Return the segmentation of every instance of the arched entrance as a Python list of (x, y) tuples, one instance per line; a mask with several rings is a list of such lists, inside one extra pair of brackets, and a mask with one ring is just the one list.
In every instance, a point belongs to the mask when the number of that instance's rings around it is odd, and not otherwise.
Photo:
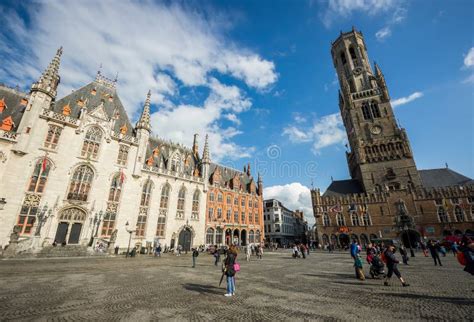
[(185, 251), (189, 251), (191, 250), (192, 240), (192, 234), (191, 230), (187, 227), (183, 229), (182, 230), (179, 235), (178, 241), (178, 245), (181, 245), (183, 250)]
[(339, 236), (339, 240), (341, 247), (341, 248), (345, 248), (349, 246), (350, 242), (349, 236), (347, 234), (341, 233)]
[(336, 246), (337, 248), (339, 244), (338, 241), (337, 236), (334, 234), (332, 234), (331, 237), (331, 245), (335, 248)]
[(373, 242), (374, 242), (374, 240), (378, 238), (376, 234), (370, 234), (370, 241)]
[(233, 233), (233, 237), (232, 244), (237, 245), (241, 244), (240, 243), (240, 237), (239, 230), (237, 229), (235, 229)]
[(360, 237), (360, 241), (362, 246), (366, 247), (369, 242), (368, 238), (366, 234), (361, 234)]
[(413, 230), (406, 230), (401, 232), (401, 240), (404, 246), (408, 248), (415, 248), (418, 243), (420, 240), (420, 235), (417, 231)]
[(247, 244), (247, 232), (245, 229), (241, 231), (241, 246), (246, 246)]
[(77, 244), (79, 243), (83, 225), (86, 218), (86, 212), (78, 208), (67, 208), (59, 213), (59, 221), (57, 229), (55, 238), (55, 242), (59, 244), (65, 243), (70, 244)]
[(225, 234), (225, 244), (227, 245), (231, 245), (232, 239), (232, 230), (230, 229), (226, 229)]
[(328, 235), (324, 234), (322, 235), (322, 239), (323, 245), (321, 246), (325, 246), (329, 244), (329, 239)]
[(351, 234), (350, 238), (352, 243), (353, 240), (356, 240), (359, 244), (359, 239), (357, 235), (355, 234)]

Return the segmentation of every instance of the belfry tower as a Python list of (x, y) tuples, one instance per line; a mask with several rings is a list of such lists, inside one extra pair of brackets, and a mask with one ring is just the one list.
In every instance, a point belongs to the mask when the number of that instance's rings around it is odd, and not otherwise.
[(365, 192), (392, 190), (421, 186), (421, 180), (417, 170), (407, 135), (404, 129), (398, 126), (392, 108), (388, 91), (383, 74), (378, 66), (374, 64), (375, 74), (372, 69), (367, 53), (367, 48), (362, 33), (353, 28), (351, 32), (343, 33), (332, 43), (331, 52), (334, 65), (336, 69), (340, 85), (339, 98), (339, 106), (344, 125), (346, 129), (350, 147), (350, 151), (346, 153), (351, 178), (358, 180)]

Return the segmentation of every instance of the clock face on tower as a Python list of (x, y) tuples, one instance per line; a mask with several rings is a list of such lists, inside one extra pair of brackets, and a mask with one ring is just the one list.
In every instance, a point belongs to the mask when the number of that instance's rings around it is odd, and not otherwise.
[(383, 129), (379, 126), (376, 125), (372, 127), (371, 128), (370, 130), (372, 134), (377, 135), (381, 134), (382, 130)]

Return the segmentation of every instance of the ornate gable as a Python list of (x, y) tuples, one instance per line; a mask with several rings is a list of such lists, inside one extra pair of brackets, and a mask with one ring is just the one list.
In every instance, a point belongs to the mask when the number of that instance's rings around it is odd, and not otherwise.
[(108, 121), (109, 117), (108, 117), (104, 107), (104, 102), (101, 102), (94, 110), (90, 112), (91, 117), (92, 116), (103, 120)]

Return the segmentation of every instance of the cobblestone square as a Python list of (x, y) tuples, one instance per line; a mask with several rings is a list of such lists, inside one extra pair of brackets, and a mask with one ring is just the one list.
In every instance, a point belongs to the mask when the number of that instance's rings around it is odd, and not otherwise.
[[(355, 280), (351, 259), (348, 253), (311, 253), (307, 259), (292, 259), (289, 252), (266, 252), (262, 261), (254, 259), (246, 263), (240, 254), (241, 271), (236, 278), (236, 297), (225, 298), (225, 280), (219, 288), (220, 268), (213, 265), (213, 257), (202, 253), (198, 258), (198, 265), (193, 270), (190, 254), (179, 257), (166, 254), (159, 259), (143, 255), (136, 258), (79, 258), (32, 260), (4, 260), (0, 262), (0, 320), (121, 320), (136, 321), (164, 319), (169, 320), (293, 320), (431, 320), (436, 319), (457, 321), (472, 320), (474, 309), (474, 280), (469, 274), (465, 273), (452, 255), (442, 258), (444, 267), (434, 267), (431, 258), (426, 258), (419, 254), (411, 260), (409, 266), (400, 265), (400, 270), (411, 286), (403, 289), (398, 281), (394, 278), (390, 287), (383, 286), (383, 281), (369, 278), (364, 281)], [(368, 265), (363, 268), (368, 276)]]

